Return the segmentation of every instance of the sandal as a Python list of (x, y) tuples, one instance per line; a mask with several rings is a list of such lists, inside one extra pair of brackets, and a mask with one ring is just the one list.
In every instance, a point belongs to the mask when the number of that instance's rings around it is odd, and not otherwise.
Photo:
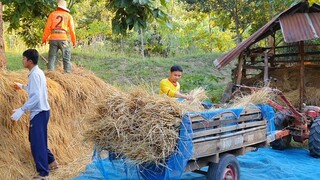
[(58, 164), (56, 160), (54, 161), (53, 162), (49, 164), (49, 169), (52, 170), (58, 169)]
[(48, 176), (42, 176), (38, 175), (40, 176), (36, 176), (31, 179), (33, 180), (48, 180), (49, 179)]

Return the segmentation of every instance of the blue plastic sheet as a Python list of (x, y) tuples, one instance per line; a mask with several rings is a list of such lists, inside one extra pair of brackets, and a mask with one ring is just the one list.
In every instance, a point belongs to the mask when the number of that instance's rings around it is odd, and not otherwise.
[[(320, 176), (319, 166), (320, 164), (320, 160), (309, 156), (309, 151), (303, 148), (287, 149), (282, 151), (274, 150), (270, 148), (262, 148), (257, 151), (247, 153), (244, 155), (238, 156), (238, 158), (240, 165), (241, 180), (310, 180), (318, 180)], [(90, 180), (94, 179), (101, 180), (105, 179), (98, 168), (93, 162), (92, 164), (87, 165), (86, 171), (78, 177), (74, 178), (74, 180)], [(205, 175), (198, 174), (191, 172), (183, 173), (181, 180), (205, 180)], [(126, 175), (121, 178), (115, 174), (120, 172), (112, 171), (110, 175), (107, 179), (126, 179)], [(110, 168), (110, 169), (114, 168), (110, 161), (104, 161), (102, 162), (106, 169)], [(134, 179), (139, 177), (130, 177)], [(205, 171), (208, 168), (204, 168)]]
[[(180, 128), (180, 137), (177, 143), (177, 149), (175, 153), (170, 156), (166, 162), (167, 166), (166, 168), (152, 164), (137, 165), (133, 162), (127, 159), (117, 159), (113, 160), (112, 158), (101, 159), (99, 152), (96, 152), (93, 159), (93, 163), (87, 167), (88, 169), (80, 176), (74, 179), (81, 180), (85, 179), (91, 176), (90, 174), (94, 174), (94, 178), (98, 172), (92, 172), (92, 167), (96, 167), (101, 175), (100, 178), (105, 179), (145, 179), (149, 180), (176, 179), (181, 179), (181, 177), (188, 161), (191, 157), (193, 153), (192, 134), (193, 134), (192, 129), (191, 123), (189, 117), (190, 114), (199, 114), (208, 120), (210, 120), (220, 113), (229, 112), (233, 113), (235, 117), (239, 118), (240, 115), (244, 109), (242, 108), (230, 108), (226, 109), (221, 109), (208, 111), (206, 112), (188, 113), (183, 116), (182, 121)], [(266, 105), (259, 105), (263, 115), (268, 121), (268, 132), (274, 131), (274, 111), (270, 106)]]
[(277, 179), (286, 180), (320, 180), (320, 170), (319, 172), (320, 159), (317, 159), (310, 156), (308, 150), (303, 148), (297, 149), (287, 149), (282, 151), (276, 150), (269, 148), (262, 148), (255, 152), (250, 152), (244, 155), (237, 157), (240, 162), (241, 172), (242, 179), (245, 180), (253, 179), (258, 180), (279, 180)]

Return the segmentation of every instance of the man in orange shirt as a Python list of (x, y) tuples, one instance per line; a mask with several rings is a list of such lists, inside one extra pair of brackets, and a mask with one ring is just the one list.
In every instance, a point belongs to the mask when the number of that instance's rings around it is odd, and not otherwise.
[(178, 81), (181, 79), (183, 71), (182, 67), (178, 65), (175, 65), (171, 67), (169, 77), (160, 81), (160, 94), (165, 94), (170, 97), (183, 98), (183, 99), (192, 100), (192, 96), (186, 94), (180, 93), (180, 85)]
[(48, 70), (54, 70), (56, 62), (56, 56), (59, 49), (62, 51), (63, 61), (64, 73), (71, 73), (71, 65), (70, 61), (71, 57), (70, 44), (68, 40), (68, 36), (69, 34), (74, 48), (76, 45), (76, 38), (74, 30), (74, 22), (72, 17), (69, 13), (70, 11), (67, 7), (65, 0), (60, 0), (58, 3), (58, 7), (56, 11), (52, 12), (49, 16), (44, 30), (44, 34), (42, 40), (42, 44), (46, 43), (47, 39), (49, 39), (49, 55)]

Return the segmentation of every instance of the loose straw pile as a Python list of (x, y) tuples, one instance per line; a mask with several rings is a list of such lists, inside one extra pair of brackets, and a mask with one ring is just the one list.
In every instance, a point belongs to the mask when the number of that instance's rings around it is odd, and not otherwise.
[(274, 99), (275, 95), (276, 94), (272, 93), (270, 88), (266, 87), (264, 88), (262, 88), (248, 95), (242, 96), (238, 96), (233, 99), (233, 104), (231, 104), (231, 107), (239, 108), (244, 107), (242, 108), (248, 107), (254, 105), (260, 104), (264, 104), (268, 102), (269, 100)]
[[(91, 154), (93, 144), (82, 144), (83, 135), (82, 134), (87, 127), (83, 117), (92, 114), (98, 102), (110, 92), (114, 89), (112, 86), (108, 85), (88, 71), (82, 70), (75, 67), (72, 74), (64, 74), (59, 71), (46, 73), (48, 85), (49, 97), (49, 103), (51, 107), (51, 115), (48, 128), (49, 146), (61, 166), (56, 173), (50, 175), (50, 179), (67, 179), (79, 173), (85, 166), (89, 162), (90, 158), (84, 158)], [(13, 82), (27, 83), (27, 79), (28, 71), (22, 71), (18, 72), (0, 72), (0, 134), (1, 138), (0, 153), (0, 179), (28, 179), (36, 174), (32, 156), (30, 150), (30, 145), (28, 139), (29, 113), (25, 114), (20, 121), (15, 122), (10, 119), (13, 110), (22, 106), (27, 101), (27, 94), (25, 90), (15, 90), (13, 87)], [(75, 161), (79, 162), (77, 168), (71, 168), (70, 163)]]
[(86, 136), (87, 140), (93, 141), (100, 150), (116, 151), (120, 155), (134, 161), (138, 164), (150, 162), (165, 166), (165, 159), (174, 152), (178, 135), (179, 126), (181, 121), (181, 110), (179, 105), (175, 99), (164, 96), (148, 94), (145, 90), (137, 88), (129, 93), (125, 93), (120, 91), (116, 91), (112, 94), (109, 94), (100, 106), (98, 110), (99, 117), (97, 118), (91, 119), (91, 126), (89, 131), (87, 131)]

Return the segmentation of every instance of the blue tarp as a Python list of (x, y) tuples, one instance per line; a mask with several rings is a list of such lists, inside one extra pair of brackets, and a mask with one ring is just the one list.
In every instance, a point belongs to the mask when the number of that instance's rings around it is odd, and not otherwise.
[[(228, 112), (232, 112), (238, 119), (244, 108), (229, 108), (227, 109), (222, 109), (203, 112), (193, 113), (188, 113), (183, 116), (182, 121), (180, 128), (180, 137), (177, 143), (177, 149), (175, 153), (170, 156), (166, 162), (166, 168), (157, 166), (153, 164), (149, 164), (137, 165), (133, 162), (127, 159), (118, 159), (114, 160), (109, 158), (105, 159), (101, 159), (99, 152), (95, 153), (93, 165), (95, 165), (105, 179), (148, 179), (152, 180), (171, 179), (180, 179), (188, 161), (191, 157), (193, 153), (192, 134), (192, 130), (191, 123), (189, 117), (190, 114), (199, 114), (208, 120), (212, 120), (215, 116), (221, 113)], [(264, 117), (268, 120), (268, 132), (272, 132), (274, 129), (274, 114), (273, 110), (270, 106), (266, 105), (259, 105), (260, 108)], [(86, 178), (87, 176), (85, 172), (84, 174), (76, 179)]]
[[(262, 148), (257, 151), (248, 153), (237, 157), (240, 163), (241, 180), (316, 180), (320, 179), (320, 172), (319, 170), (320, 160), (309, 156), (309, 151), (303, 148), (287, 149), (282, 151), (276, 150), (269, 148)], [(89, 180), (96, 179), (103, 180), (104, 178), (100, 171), (93, 162), (93, 164), (88, 164), (85, 172), (78, 177), (74, 178), (76, 180)], [(189, 172), (182, 175), (181, 180), (205, 180), (205, 176), (197, 173)], [(103, 161), (104, 169), (112, 169), (113, 165), (108, 161)], [(111, 173), (107, 179), (119, 179), (114, 177)], [(123, 179), (127, 179), (124, 176)]]

